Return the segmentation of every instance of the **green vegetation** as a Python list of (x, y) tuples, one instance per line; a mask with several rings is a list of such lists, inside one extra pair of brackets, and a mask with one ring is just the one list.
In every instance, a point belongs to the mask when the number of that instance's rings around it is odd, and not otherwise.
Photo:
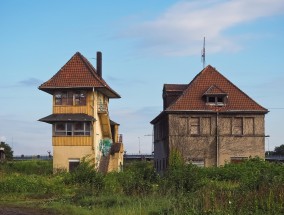
[(279, 146), (276, 146), (274, 150), (275, 151), (268, 151), (266, 152), (266, 156), (272, 155), (277, 156), (284, 156), (284, 144), (283, 144)]
[(0, 204), (7, 206), (15, 205), (29, 207), (38, 207), (51, 214), (72, 214), (76, 215), (99, 214), (130, 214), (147, 214), (151, 215), (168, 214), (284, 214), (284, 164), (269, 163), (259, 159), (252, 159), (240, 164), (228, 164), (223, 167), (199, 168), (193, 165), (186, 165), (179, 161), (175, 162), (171, 161), (171, 166), (164, 176), (160, 176), (155, 173), (151, 163), (145, 162), (140, 162), (129, 164), (125, 168), (124, 172), (118, 173), (110, 173), (105, 175), (96, 172), (88, 161), (83, 162), (73, 173), (64, 173), (52, 174), (52, 166), (50, 161), (26, 161), (8, 162), (0, 165)]
[(4, 142), (0, 142), (0, 148), (4, 148), (5, 156), (6, 160), (12, 160), (13, 158), (13, 153), (12, 149), (8, 144)]

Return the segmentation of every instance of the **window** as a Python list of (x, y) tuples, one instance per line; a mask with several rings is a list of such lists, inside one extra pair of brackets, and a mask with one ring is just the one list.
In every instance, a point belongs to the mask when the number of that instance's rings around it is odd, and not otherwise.
[(74, 92), (70, 91), (62, 91), (54, 93), (55, 105), (65, 105), (70, 106), (75, 105), (77, 106), (86, 105), (86, 92), (84, 91), (78, 91)]
[(72, 134), (72, 125), (69, 123), (56, 123), (55, 126), (54, 132), (56, 136), (71, 136)]
[(206, 103), (210, 105), (216, 105), (220, 106), (224, 105), (224, 99), (225, 97), (220, 95), (218, 96), (207, 96), (206, 99)]
[(190, 118), (190, 134), (193, 135), (199, 135), (200, 133), (200, 119), (197, 117), (194, 117)]
[(79, 106), (82, 105), (86, 105), (86, 93), (82, 91), (80, 92), (76, 92), (74, 95), (74, 97), (75, 105)]
[(75, 170), (79, 165), (80, 163), (80, 159), (69, 159), (69, 172), (71, 172)]
[(77, 122), (73, 123), (55, 123), (54, 126), (54, 136), (90, 136), (90, 130), (91, 130), (89, 122)]
[(236, 135), (243, 135), (243, 119), (241, 117), (237, 117), (233, 119), (233, 134)]

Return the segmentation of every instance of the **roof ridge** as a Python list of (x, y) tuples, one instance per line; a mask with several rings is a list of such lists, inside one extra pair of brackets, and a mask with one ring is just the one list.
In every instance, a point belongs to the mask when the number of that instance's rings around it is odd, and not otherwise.
[(88, 60), (80, 53), (79, 52), (79, 56), (83, 62), (88, 68), (93, 76), (98, 79), (98, 80), (104, 87), (106, 84), (107, 83), (103, 83), (102, 78), (103, 77), (99, 77), (96, 70)]
[[(194, 85), (194, 83), (196, 83), (202, 75), (203, 73), (211, 69), (212, 70), (222, 77), (223, 80), (227, 82), (227, 84), (231, 85), (233, 88), (234, 89), (238, 91), (242, 94), (249, 100), (253, 103), (260, 109), (262, 109), (262, 111), (269, 111), (255, 101), (239, 88), (223, 75), (214, 67), (213, 67), (210, 65), (209, 65), (203, 69), (197, 74), (183, 91), (181, 95), (170, 105), (169, 105), (165, 111), (169, 111), (174, 109), (173, 108), (178, 102), (179, 104), (181, 99), (182, 100), (186, 94)], [(220, 89), (220, 87), (218, 87), (214, 82), (214, 85)], [(186, 102), (190, 102), (191, 104), (191, 100)]]
[(242, 93), (249, 99), (255, 103), (260, 107), (265, 110), (267, 111), (269, 110), (265, 108), (259, 104), (257, 103), (259, 102), (257, 102), (249, 96), (243, 91), (228, 79), (223, 75), (221, 75), (223, 74), (219, 72), (216, 68), (212, 67), (215, 71), (219, 73), (223, 78), (225, 78), (226, 81), (232, 85), (238, 90)]
[(66, 63), (62, 66), (61, 67), (49, 80), (41, 84), (38, 88), (38, 89), (42, 89), (40, 88), (47, 83), (51, 82), (53, 79), (54, 78), (57, 76), (64, 66), (68, 64), (75, 56), (79, 54), (80, 56), (80, 52), (78, 50)]

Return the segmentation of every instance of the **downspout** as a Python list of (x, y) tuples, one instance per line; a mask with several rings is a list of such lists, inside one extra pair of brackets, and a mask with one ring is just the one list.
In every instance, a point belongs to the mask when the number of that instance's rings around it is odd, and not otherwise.
[(219, 165), (219, 130), (218, 123), (219, 119), (217, 118), (219, 118), (219, 114), (217, 110), (216, 115), (216, 158), (217, 168)]
[[(95, 128), (95, 120), (93, 122), (93, 149), (95, 153), (95, 142), (96, 140), (95, 139), (96, 135)], [(92, 89), (93, 104), (93, 117), (95, 118), (95, 95), (94, 86)]]

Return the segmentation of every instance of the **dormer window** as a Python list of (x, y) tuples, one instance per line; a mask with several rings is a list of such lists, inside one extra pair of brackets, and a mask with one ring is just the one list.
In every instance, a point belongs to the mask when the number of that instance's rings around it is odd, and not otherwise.
[(210, 95), (212, 96), (207, 96), (206, 99), (206, 103), (209, 105), (215, 105), (220, 106), (224, 105), (224, 103), (225, 97), (223, 96), (217, 96), (219, 95), (214, 96)]
[(224, 105), (226, 100), (227, 94), (221, 89), (215, 85), (211, 85), (203, 95), (204, 98), (207, 105), (222, 106)]

